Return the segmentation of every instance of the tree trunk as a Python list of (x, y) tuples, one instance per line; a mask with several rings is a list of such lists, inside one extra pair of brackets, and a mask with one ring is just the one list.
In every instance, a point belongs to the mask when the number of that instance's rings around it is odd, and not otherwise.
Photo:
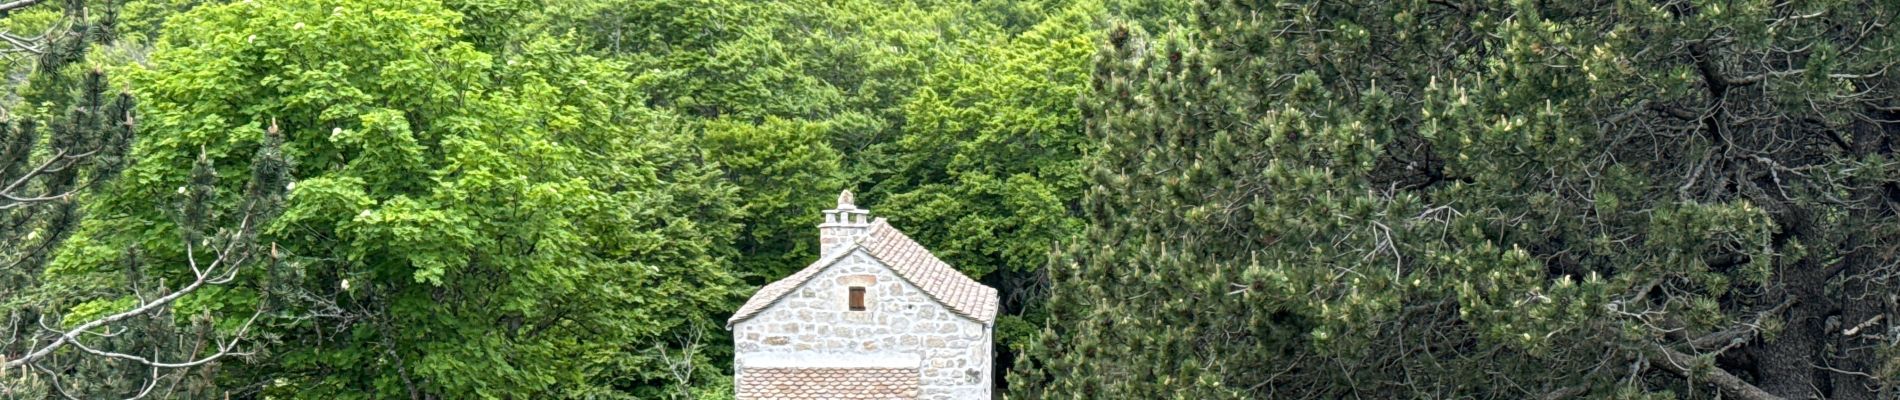
[[(1815, 363), (1820, 355), (1828, 302), (1824, 297), (1826, 266), (1810, 256), (1780, 270), (1777, 283), (1782, 295), (1792, 298), (1794, 302), (1784, 316), (1784, 328), (1774, 339), (1765, 341), (1752, 348), (1759, 365), (1759, 387), (1777, 396), (1792, 399), (1806, 399), (1820, 397), (1823, 384), (1817, 377)], [(1775, 199), (1770, 196), (1774, 213), (1777, 224), (1783, 227), (1782, 238), (1812, 238), (1817, 236), (1814, 213), (1797, 205)]]

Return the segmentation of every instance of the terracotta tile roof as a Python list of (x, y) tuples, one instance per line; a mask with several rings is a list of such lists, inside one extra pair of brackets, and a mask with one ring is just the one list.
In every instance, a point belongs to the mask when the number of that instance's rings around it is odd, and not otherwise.
[(902, 277), (957, 314), (988, 324), (993, 322), (999, 303), (997, 290), (975, 281), (934, 256), (931, 252), (880, 218), (874, 222), (870, 230), (858, 243), (870, 254), (894, 270)]
[(920, 373), (917, 369), (907, 368), (748, 368), (741, 371), (737, 380), (736, 398), (741, 400), (754, 399), (794, 400), (817, 399), (916, 399), (919, 395)]
[(778, 300), (791, 292), (831, 264), (841, 259), (851, 251), (846, 250), (829, 257), (824, 257), (801, 270), (787, 277), (768, 284), (751, 296), (728, 320), (728, 327), (753, 316), (767, 308)]
[[(874, 258), (888, 266), (898, 275), (956, 314), (987, 324), (993, 324), (999, 301), (997, 291), (974, 280), (937, 258), (921, 245), (890, 225), (882, 218), (877, 218), (864, 236), (858, 237), (852, 247), (863, 249)], [(752, 317), (794, 290), (819, 272), (851, 252), (851, 246), (831, 256), (823, 258), (790, 276), (767, 285), (754, 294), (728, 321), (728, 326)]]

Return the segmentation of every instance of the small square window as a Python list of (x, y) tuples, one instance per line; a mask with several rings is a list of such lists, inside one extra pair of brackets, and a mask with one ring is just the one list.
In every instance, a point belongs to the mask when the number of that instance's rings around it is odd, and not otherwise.
[(865, 288), (860, 286), (854, 286), (849, 288), (849, 308), (853, 311), (862, 311), (866, 310), (864, 298), (865, 298)]

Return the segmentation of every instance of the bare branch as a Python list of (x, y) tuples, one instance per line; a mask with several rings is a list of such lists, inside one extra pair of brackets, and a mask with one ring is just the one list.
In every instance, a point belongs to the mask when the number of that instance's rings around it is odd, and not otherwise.
[(1748, 400), (1781, 400), (1782, 398), (1769, 393), (1721, 369), (1710, 366), (1698, 366), (1697, 358), (1656, 343), (1651, 351), (1650, 358), (1657, 359), (1653, 364), (1662, 366), (1669, 371), (1687, 378), (1704, 381), (1714, 386), (1726, 397)]
[(0, 12), (10, 12), (14, 10), (26, 8), (43, 2), (43, 0), (16, 0), (16, 1), (0, 4)]
[(1744, 341), (1751, 337), (1759, 331), (1764, 320), (1785, 310), (1795, 302), (1792, 297), (1770, 309), (1759, 312), (1753, 321), (1693, 339), (1689, 343), (1693, 349), (1704, 349), (1730, 346), (1737, 341)]
[[(200, 274), (193, 282), (178, 290), (129, 310), (92, 320), (62, 332), (49, 343), (16, 359), (0, 364), (0, 368), (7, 368), (30, 363), (49, 354), (62, 347), (72, 345), (88, 352), (100, 354), (78, 342), (80, 335), (116, 322), (155, 311), (177, 299), (197, 291), (210, 281), (208, 274)], [(173, 368), (186, 367), (203, 363), (186, 363), (173, 367), (146, 360), (144, 364)], [(213, 262), (211, 268), (215, 268), (226, 259), (227, 253)], [(138, 360), (135, 355), (121, 358)]]

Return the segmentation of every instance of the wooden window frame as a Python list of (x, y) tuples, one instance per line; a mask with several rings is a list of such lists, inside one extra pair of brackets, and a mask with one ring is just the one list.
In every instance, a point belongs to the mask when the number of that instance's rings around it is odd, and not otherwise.
[(849, 288), (849, 301), (848, 306), (851, 311), (865, 311), (866, 309), (865, 300), (866, 288), (862, 286), (853, 286)]

